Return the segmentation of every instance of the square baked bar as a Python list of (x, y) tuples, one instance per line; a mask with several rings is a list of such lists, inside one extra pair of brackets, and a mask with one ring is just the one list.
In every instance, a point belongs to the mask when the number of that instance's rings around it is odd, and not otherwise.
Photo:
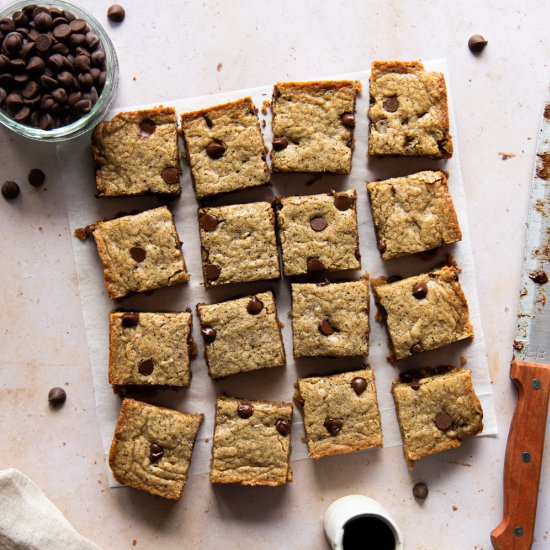
[(200, 426), (204, 418), (202, 414), (190, 414), (151, 405), (135, 400), (127, 398), (123, 400), (109, 455), (109, 464), (116, 480), (121, 483), (168, 499), (176, 500), (180, 498), (187, 479), (194, 443)]
[(273, 139), (271, 156), (273, 172), (290, 172), (347, 174), (351, 172), (354, 138), (356, 94), (361, 90), (361, 84), (357, 81), (323, 81), (325, 82), (279, 83), (274, 86), (272, 102), (272, 119)]
[(408, 176), (367, 183), (367, 187), (377, 239), (377, 244), (383, 261), (398, 257), (422, 252), (460, 241), (462, 236), (454, 206), (448, 189), (447, 174), (441, 171), (422, 171)]
[(449, 449), (460, 446), (462, 441), (483, 431), (483, 411), (472, 385), (471, 373), (468, 369), (456, 367), (447, 367), (439, 369), (427, 369), (404, 374), (391, 386), (402, 436), (404, 454), (410, 468), (416, 460)]
[(418, 353), (439, 348), (445, 345), (474, 336), (473, 328), (470, 322), (467, 302), (458, 279), (459, 269), (455, 267), (443, 267), (428, 273), (411, 277), (390, 283), (384, 278), (372, 280), (374, 296), (386, 327), (391, 353), (391, 360), (399, 360)]
[(190, 361), (192, 354), (192, 315), (190, 311), (174, 313), (158, 313), (122, 312), (111, 313), (109, 317), (109, 383), (116, 387), (132, 385), (143, 386), (155, 385), (179, 387), (189, 387), (191, 379)]
[(282, 367), (286, 364), (285, 353), (273, 293), (269, 291), (251, 296), (214, 304), (197, 304), (197, 310), (201, 325), (201, 330), (205, 344), (205, 358), (208, 366), (209, 374), (212, 378), (222, 378), (233, 374), (267, 368)]
[(98, 197), (121, 197), (152, 194), (180, 195), (180, 180), (179, 176), (176, 114), (174, 108), (158, 107), (154, 109), (120, 113), (116, 115), (109, 121), (102, 122), (95, 128), (92, 138), (92, 149), (96, 170), (96, 185)]
[(331, 272), (361, 268), (356, 207), (356, 190), (349, 190), (337, 193), (277, 198), (277, 217), (279, 239), (282, 247), (284, 276), (292, 276), (326, 271)]
[(112, 299), (119, 299), (132, 292), (142, 292), (186, 282), (190, 279), (187, 271), (173, 217), (167, 207), (161, 207), (137, 214), (125, 216), (108, 221), (98, 222), (91, 229), (103, 265), (105, 282), (109, 295)]
[(182, 133), (195, 192), (198, 199), (214, 195), (265, 185), (270, 182), (270, 173), (266, 160), (267, 151), (260, 128), (257, 110), (250, 97), (236, 101), (181, 115)]
[(200, 208), (198, 212), (204, 282), (206, 287), (241, 282), (275, 279), (280, 278), (279, 258), (275, 230), (275, 215), (271, 203), (267, 202), (252, 203), (217, 207)]
[(402, 156), (425, 157), (438, 159), (451, 157), (453, 153), (452, 139), (449, 130), (449, 120), (445, 79), (442, 73), (425, 71), (422, 63), (417, 61), (407, 62), (395, 61), (391, 62), (375, 61), (372, 65), (370, 81), (370, 106), (369, 111), (370, 127), (368, 153), (374, 156)]
[(382, 431), (373, 370), (366, 368), (361, 370), (326, 376), (311, 377), (299, 379), (296, 385), (295, 400), (302, 412), (309, 456), (314, 459), (366, 449), (376, 446), (382, 446)]
[(292, 284), (292, 313), (293, 347), (295, 357), (326, 356), (366, 356), (368, 352), (369, 326), (369, 291), (367, 278), (351, 282), (308, 284)]
[(228, 484), (276, 486), (282, 485), (293, 479), (289, 463), (291, 444), (292, 404), (280, 402), (249, 401), (232, 398), (222, 395), (217, 399), (210, 477), (211, 483)]

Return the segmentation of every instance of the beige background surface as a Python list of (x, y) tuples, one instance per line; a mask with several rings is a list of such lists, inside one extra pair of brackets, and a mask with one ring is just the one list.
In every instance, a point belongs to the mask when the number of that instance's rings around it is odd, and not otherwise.
[[(326, 548), (320, 519), (331, 500), (356, 491), (379, 499), (398, 521), (410, 549), (490, 549), (489, 534), (501, 515), (501, 474), (506, 431), (516, 398), (507, 376), (514, 331), (528, 193), (541, 106), (549, 75), (550, 46), (547, 42), (550, 5), (544, 2), (300, 2), (153, 2), (127, 1), (127, 21), (111, 31), (122, 65), (118, 105), (144, 103), (248, 87), (263, 83), (364, 69), (375, 59), (447, 58), (457, 122), (462, 167), (475, 255), (483, 325), (493, 379), (501, 437), (477, 439), (461, 449), (423, 461), (409, 474), (398, 448), (294, 464), (295, 483), (275, 490), (211, 486), (203, 475), (192, 478), (180, 503), (171, 504), (132, 490), (107, 488), (66, 212), (59, 177), (51, 164), (52, 149), (33, 145), (0, 130), (0, 178), (20, 181), (24, 193), (14, 205), (0, 201), (0, 276), (0, 347), (3, 361), (0, 377), (0, 415), (2, 419), (0, 468), (15, 466), (35, 480), (81, 532), (105, 548), (130, 548), (135, 538), (138, 547), (197, 548)], [(535, 549), (550, 547), (550, 482), (547, 475), (541, 487)], [(50, 412), (45, 399), (50, 386), (67, 384), (68, 400), (62, 411)], [(472, 57), (465, 44), (473, 32), (483, 32), (491, 43), (480, 58)], [(44, 189), (36, 190), (24, 183), (29, 167), (41, 166), (49, 177)], [(412, 499), (411, 486), (417, 479), (428, 482), (431, 493), (423, 506)], [(81, 1), (104, 22), (108, 2)], [(515, 154), (504, 162), (500, 153)]]

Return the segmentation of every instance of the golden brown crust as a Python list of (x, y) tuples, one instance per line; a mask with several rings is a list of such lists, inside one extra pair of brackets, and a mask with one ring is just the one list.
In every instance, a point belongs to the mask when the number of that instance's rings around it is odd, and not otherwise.
[(304, 88), (309, 89), (313, 88), (322, 89), (326, 89), (346, 87), (353, 86), (358, 93), (362, 90), (362, 85), (360, 81), (352, 80), (340, 80), (330, 81), (315, 81), (293, 82), (279, 82), (274, 85), (274, 89), (285, 87), (294, 88)]
[(223, 111), (230, 110), (236, 107), (247, 107), (254, 110), (257, 115), (258, 111), (253, 102), (251, 97), (247, 95), (247, 97), (234, 101), (221, 104), (215, 106), (184, 113), (180, 115), (180, 120), (182, 124), (187, 121), (207, 116), (212, 113)]

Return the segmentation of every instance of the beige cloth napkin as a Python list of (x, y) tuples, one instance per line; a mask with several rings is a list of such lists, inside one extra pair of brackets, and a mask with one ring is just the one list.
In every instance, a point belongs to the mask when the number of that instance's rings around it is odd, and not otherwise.
[(99, 546), (79, 534), (71, 525), (59, 510), (33, 481), (16, 469), (8, 469), (0, 471), (0, 549), (8, 550), (101, 550)]

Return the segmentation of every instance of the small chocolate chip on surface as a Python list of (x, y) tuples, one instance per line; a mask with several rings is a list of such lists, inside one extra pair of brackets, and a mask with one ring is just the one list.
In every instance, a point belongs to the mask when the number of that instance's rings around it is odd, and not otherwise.
[(416, 354), (420, 353), (424, 351), (424, 349), (421, 343), (417, 343), (412, 346), (411, 346), (410, 350), (412, 354)]
[(150, 446), (150, 459), (153, 463), (161, 459), (164, 453), (164, 450), (162, 446), (156, 443), (152, 443)]
[(240, 402), (237, 408), (237, 413), (239, 417), (244, 419), (248, 418), (252, 416), (254, 411), (253, 407), (251, 404), (244, 402)]
[(129, 313), (124, 313), (122, 317), (121, 322), (122, 327), (127, 328), (131, 328), (136, 327), (139, 323), (139, 313), (137, 312), (127, 312)]
[(452, 417), (447, 413), (446, 412), (439, 414), (434, 420), (434, 422), (437, 428), (444, 431), (449, 429), (450, 428), (451, 428), (453, 422)]
[(286, 137), (278, 137), (274, 138), (272, 142), (272, 146), (273, 150), (277, 151), (281, 151), (288, 147), (289, 143)]
[(544, 270), (540, 269), (539, 270), (535, 270), (530, 272), (528, 277), (536, 283), (542, 285), (547, 283), (548, 281), (548, 276), (547, 274)]
[(397, 111), (399, 107), (399, 101), (396, 96), (391, 96), (393, 97), (386, 98), (383, 102), (383, 107), (387, 112), (391, 112), (392, 113)]
[(350, 384), (353, 389), (357, 395), (361, 395), (366, 389), (367, 388), (367, 384), (366, 380), (362, 377), (356, 377), (354, 378), (353, 378)]
[(225, 153), (226, 149), (224, 145), (218, 141), (212, 141), (207, 145), (206, 150), (207, 155), (212, 159), (218, 159), (222, 157)]
[(168, 184), (174, 184), (179, 182), (179, 176), (178, 169), (174, 167), (167, 167), (162, 170), (161, 175), (162, 179)]
[[(140, 122), (139, 126), (140, 130), (140, 134), (144, 137), (149, 137), (155, 132), (156, 128), (156, 123), (150, 118), (145, 118)], [(87, 59), (85, 56), (83, 59)], [(76, 61), (78, 61), (78, 57)]]
[(318, 328), (319, 332), (325, 336), (329, 336), (333, 334), (334, 330), (330, 323), (327, 319), (325, 319), (319, 323)]
[(7, 200), (13, 200), (20, 194), (20, 189), (17, 183), (13, 181), (7, 181), (2, 184), (1, 190), (2, 196)]
[(345, 113), (340, 117), (343, 125), (348, 128), (351, 129), (355, 127), (355, 118), (353, 114), (351, 113)]
[(470, 37), (468, 41), (468, 47), (472, 53), (479, 53), (484, 50), (488, 42), (482, 35), (476, 34)]
[(321, 272), (325, 270), (325, 266), (324, 265), (320, 259), (316, 257), (312, 257), (314, 258), (309, 258), (307, 261), (307, 270), (312, 273), (316, 273)]
[(151, 359), (142, 360), (138, 368), (139, 373), (144, 376), (148, 376), (153, 373), (154, 367), (154, 363)]
[(203, 213), (199, 219), (199, 224), (201, 228), (205, 231), (210, 232), (215, 230), (218, 224), (218, 218), (214, 215), (207, 213)]
[(412, 291), (413, 296), (418, 299), (422, 299), (426, 297), (428, 290), (428, 288), (426, 284), (421, 282), (422, 283), (417, 283), (413, 286)]
[(252, 315), (256, 315), (260, 313), (262, 310), (264, 306), (263, 302), (259, 300), (256, 296), (252, 296), (250, 300), (247, 305), (247, 312)]
[(340, 194), (335, 194), (334, 199), (334, 205), (338, 210), (342, 211), (346, 211), (351, 207), (353, 203), (353, 199), (346, 194), (342, 193)]
[(53, 406), (58, 406), (64, 403), (66, 399), (66, 393), (64, 389), (59, 387), (54, 387), (49, 391), (48, 396), (48, 400)]
[(317, 232), (323, 231), (328, 225), (328, 224), (324, 218), (324, 217), (320, 216), (316, 216), (310, 220), (310, 225), (313, 230)]
[(276, 423), (275, 421), (275, 426), (277, 430), (281, 435), (286, 436), (287, 436), (290, 432), (291, 427), (289, 422), (285, 419), (277, 419)]
[(211, 343), (215, 341), (217, 334), (215, 330), (213, 328), (209, 327), (203, 327), (201, 331), (203, 338), (206, 343)]
[(205, 278), (209, 281), (214, 281), (218, 279), (221, 274), (221, 268), (219, 265), (215, 264), (206, 264), (204, 267), (204, 272)]
[(45, 177), (46, 177), (43, 171), (39, 169), (32, 169), (29, 171), (28, 178), (28, 182), (34, 187), (39, 187), (43, 185), (45, 181)]
[(121, 5), (115, 4), (109, 7), (107, 12), (107, 16), (110, 21), (117, 23), (119, 23), (123, 21), (125, 17), (125, 9)]
[(146, 251), (142, 248), (138, 246), (130, 248), (130, 254), (133, 259), (138, 263), (144, 261), (146, 257)]
[(334, 436), (338, 434), (342, 428), (342, 423), (340, 420), (329, 417), (328, 416), (325, 420), (323, 425), (330, 434), (330, 435)]
[(421, 482), (417, 482), (413, 487), (412, 491), (415, 498), (420, 500), (424, 500), (427, 498), (429, 491), (427, 485)]

